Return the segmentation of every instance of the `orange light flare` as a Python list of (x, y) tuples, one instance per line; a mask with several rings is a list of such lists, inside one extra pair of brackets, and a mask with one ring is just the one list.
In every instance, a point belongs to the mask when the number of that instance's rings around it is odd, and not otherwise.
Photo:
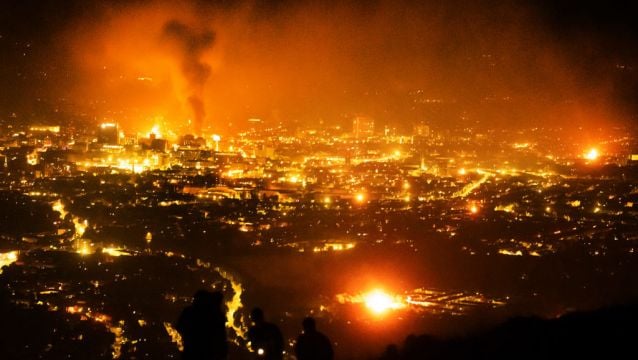
[(356, 295), (341, 294), (337, 295), (338, 302), (342, 304), (361, 304), (370, 313), (375, 316), (381, 316), (390, 312), (406, 308), (408, 304), (406, 297), (390, 293), (380, 288), (376, 288), (367, 292)]
[(364, 304), (368, 310), (377, 315), (385, 313), (391, 310), (395, 310), (403, 308), (406, 306), (405, 301), (399, 296), (389, 294), (379, 289), (375, 289), (363, 295)]
[(584, 154), (584, 158), (587, 160), (592, 161), (597, 161), (600, 156), (599, 150), (596, 148), (591, 148)]
[(357, 203), (362, 204), (365, 202), (366, 198), (366, 197), (365, 193), (360, 192), (360, 193), (355, 194), (354, 198)]
[(471, 203), (468, 208), (469, 212), (473, 215), (477, 215), (480, 211), (480, 210), (479, 206), (475, 203)]
[(162, 134), (160, 126), (157, 124), (155, 124), (151, 129), (148, 134), (148, 137), (155, 136), (155, 138), (160, 139), (163, 137)]

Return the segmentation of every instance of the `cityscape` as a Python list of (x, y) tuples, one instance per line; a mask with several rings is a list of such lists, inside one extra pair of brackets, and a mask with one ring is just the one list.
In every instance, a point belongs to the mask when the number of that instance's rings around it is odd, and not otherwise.
[[(559, 99), (532, 79), (537, 90), (483, 83), (452, 95), (445, 81), (429, 88), (414, 80), (390, 90), (371, 80), (344, 89), (339, 101), (319, 95), (336, 83), (297, 93), (298, 89), (281, 90), (291, 77), (303, 76), (305, 65), (292, 72), (273, 67), (263, 99), (285, 95), (294, 107), (263, 105), (233, 81), (220, 99), (211, 100), (231, 65), (214, 51), (234, 56), (229, 35), (208, 22), (259, 32), (266, 20), (237, 24), (245, 16), (274, 16), (274, 33), (299, 17), (313, 30), (305, 5), (289, 14), (287, 2), (225, 7), (198, 2), (173, 9), (169, 2), (145, 1), (135, 4), (66, 5), (59, 15), (72, 15), (80, 32), (72, 36), (57, 21), (45, 22), (41, 29), (0, 28), (0, 41), (4, 91), (0, 105), (0, 312), (3, 317), (1, 355), (11, 359), (180, 359), (185, 345), (176, 321), (199, 289), (222, 292), (229, 359), (260, 358), (264, 351), (250, 346), (251, 310), (259, 306), (283, 334), (284, 348), (279, 358), (304, 360), (294, 352), (303, 319), (311, 315), (330, 340), (336, 359), (382, 358), (391, 343), (401, 346), (408, 335), (429, 334), (441, 339), (479, 333), (521, 316), (553, 319), (612, 306), (635, 304), (638, 294), (638, 147), (635, 88), (605, 103), (593, 103), (592, 94), (573, 91)], [(103, 54), (89, 46), (71, 55), (91, 64), (83, 68), (53, 66), (44, 74), (39, 61), (24, 60), (48, 26), (57, 29), (70, 44), (106, 34)], [(137, 40), (157, 23), (162, 50), (176, 63), (164, 68), (163, 58), (153, 55), (135, 62), (127, 38), (112, 42), (124, 33)], [(484, 53), (481, 47), (453, 58), (482, 66), (508, 68), (514, 56)], [(617, 52), (610, 71), (636, 81), (634, 53)], [(74, 83), (70, 94), (43, 78), (85, 78), (98, 57), (104, 74)], [(416, 4), (381, 4), (380, 18), (398, 28), (393, 10), (431, 11)], [(9, 2), (7, 8), (23, 17), (34, 6), (46, 14), (53, 5)], [(369, 8), (356, 2), (334, 11), (368, 15)], [(130, 25), (131, 17), (148, 12), (148, 30)], [(109, 50), (131, 52), (121, 57), (131, 68), (112, 61)], [(336, 57), (323, 42), (312, 43), (320, 56)], [(492, 19), (485, 3), (471, 12)], [(249, 44), (262, 56), (269, 41)], [(317, 22), (330, 24), (330, 6)], [(307, 75), (311, 80), (332, 73), (333, 69)], [(360, 66), (395, 67), (377, 60)], [(345, 26), (339, 30), (359, 37), (363, 33)], [(291, 48), (306, 42), (290, 34)], [(589, 59), (588, 67), (611, 65)], [(248, 84), (254, 69), (245, 64)], [(587, 77), (588, 90), (600, 84)], [(244, 90), (246, 99), (228, 99)], [(332, 104), (323, 114), (316, 109)], [(163, 70), (173, 75), (161, 80)], [(517, 13), (506, 5), (504, 13)]]

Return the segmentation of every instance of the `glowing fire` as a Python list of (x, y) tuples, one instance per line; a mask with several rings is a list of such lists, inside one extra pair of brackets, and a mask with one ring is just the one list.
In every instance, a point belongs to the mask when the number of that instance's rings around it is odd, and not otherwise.
[(593, 161), (597, 160), (600, 155), (598, 150), (596, 148), (592, 148), (586, 153), (584, 157), (588, 160)]
[(153, 135), (157, 138), (162, 138), (162, 134), (160, 130), (160, 126), (158, 124), (154, 124), (148, 135), (150, 138), (152, 134)]
[(12, 251), (4, 253), (0, 253), (0, 275), (2, 272), (2, 267), (11, 265), (13, 263), (17, 261), (18, 257), (18, 251)]
[(82, 238), (88, 225), (88, 221), (86, 220), (85, 219), (82, 223), (77, 217), (73, 217), (73, 222), (75, 230), (75, 237), (78, 239)]
[(52, 204), (52, 209), (60, 213), (60, 219), (62, 219), (63, 221), (64, 217), (69, 213), (65, 210), (65, 207), (63, 203), (62, 203), (60, 199), (59, 199), (53, 203)]
[(393, 297), (379, 289), (376, 289), (364, 295), (363, 298), (365, 306), (371, 311), (376, 314), (380, 314), (384, 313), (389, 310), (399, 309), (406, 305), (400, 299)]
[(407, 306), (406, 300), (402, 297), (398, 295), (392, 295), (380, 289), (375, 289), (365, 293), (353, 296), (351, 295), (343, 294), (337, 295), (337, 300), (341, 303), (363, 304), (369, 311), (375, 315), (381, 315), (391, 310), (396, 310), (404, 308)]
[(479, 208), (478, 207), (476, 204), (472, 204), (469, 209), (469, 211), (473, 214), (477, 214), (479, 212)]

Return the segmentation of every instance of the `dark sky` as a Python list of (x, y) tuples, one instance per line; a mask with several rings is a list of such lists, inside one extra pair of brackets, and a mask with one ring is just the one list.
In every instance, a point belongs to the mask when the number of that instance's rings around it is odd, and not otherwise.
[[(207, 122), (213, 126), (254, 116), (273, 120), (311, 122), (319, 118), (335, 122), (354, 113), (368, 113), (383, 122), (400, 124), (423, 120), (442, 123), (459, 118), (461, 112), (488, 124), (541, 124), (559, 119), (594, 124), (611, 120), (632, 120), (636, 111), (638, 47), (636, 43), (638, 8), (635, 1), (448, 1), (420, 2), (398, 1), (326, 2), (297, 1), (213, 2), (200, 1), (179, 5), (166, 1), (3, 0), (0, 6), (0, 117), (16, 112), (26, 119), (46, 116), (53, 109), (81, 109), (97, 116), (119, 116), (134, 126), (146, 126), (145, 118), (162, 115), (175, 124), (192, 117), (180, 57), (158, 40), (162, 27), (169, 21), (181, 21), (193, 33), (215, 33), (215, 43), (192, 60), (211, 68), (203, 92)], [(444, 105), (424, 105), (429, 98), (442, 100)], [(136, 80), (142, 77), (153, 78), (152, 82)]]

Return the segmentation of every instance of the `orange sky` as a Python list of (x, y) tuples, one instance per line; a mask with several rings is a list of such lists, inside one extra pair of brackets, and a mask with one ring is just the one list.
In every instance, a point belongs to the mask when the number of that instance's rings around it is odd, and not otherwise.
[[(605, 79), (591, 81), (572, 68), (573, 59), (545, 32), (532, 9), (510, 5), (470, 5), (455, 1), (432, 5), (410, 5), (389, 1), (381, 1), (360, 5), (355, 2), (329, 5), (288, 3), (264, 8), (255, 3), (221, 6), (175, 4), (167, 1), (145, 1), (107, 8), (99, 15), (70, 22), (60, 38), (60, 44), (68, 49), (79, 79), (70, 87), (72, 96), (98, 100), (96, 112), (115, 119), (131, 130), (148, 129), (156, 116), (163, 116), (169, 127), (185, 126), (194, 115), (188, 100), (193, 91), (184, 73), (184, 56), (163, 37), (163, 29), (169, 21), (178, 21), (195, 34), (214, 32), (214, 43), (196, 55), (197, 59), (211, 69), (201, 92), (205, 108), (204, 127), (219, 132), (238, 131), (247, 118), (258, 117), (270, 121), (313, 123), (321, 119), (329, 123), (340, 123), (354, 113), (370, 114), (381, 123), (404, 125), (417, 121), (438, 123), (454, 122), (463, 114), (487, 124), (505, 125), (554, 123), (558, 121), (596, 126), (618, 120), (621, 111), (614, 111)], [(419, 103), (419, 99), (442, 99), (447, 105), (435, 109)]]

